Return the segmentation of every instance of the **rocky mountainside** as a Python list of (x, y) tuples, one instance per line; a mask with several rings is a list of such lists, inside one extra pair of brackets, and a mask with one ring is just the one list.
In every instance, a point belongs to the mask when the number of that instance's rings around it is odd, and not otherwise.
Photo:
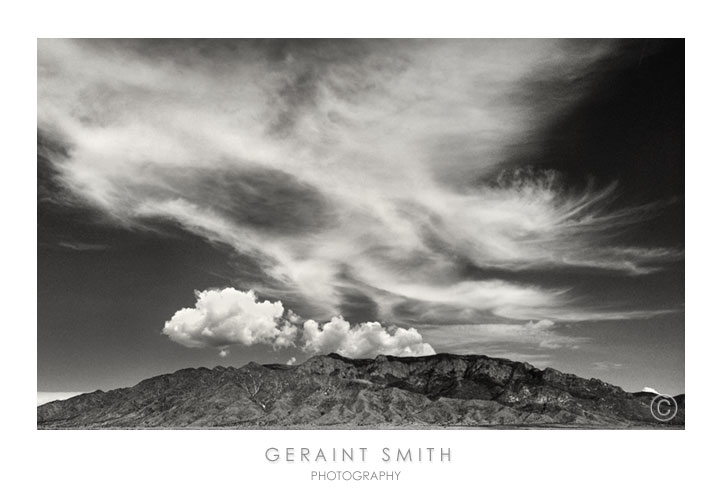
[(94, 392), (37, 407), (37, 428), (114, 428), (273, 427), (417, 427), (460, 426), (561, 427), (619, 427), (652, 426), (662, 428), (681, 428), (684, 424), (684, 395), (676, 397), (679, 407), (678, 415), (668, 423), (659, 423), (651, 416), (650, 403), (654, 395), (643, 392), (633, 394), (597, 379), (585, 379), (549, 368), (541, 370), (528, 364), (483, 356), (441, 354), (424, 357), (400, 357), (380, 356), (374, 359), (354, 360), (333, 354), (312, 358), (298, 366), (248, 364), (240, 368), (225, 367), (188, 369), (147, 379), (130, 388)]

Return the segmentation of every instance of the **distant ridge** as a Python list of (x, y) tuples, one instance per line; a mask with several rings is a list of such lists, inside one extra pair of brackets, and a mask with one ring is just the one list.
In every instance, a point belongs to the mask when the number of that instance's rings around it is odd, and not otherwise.
[(529, 364), (478, 355), (439, 354), (425, 357), (403, 357), (379, 356), (374, 359), (350, 359), (334, 354), (314, 357), (297, 366), (250, 363), (242, 367), (191, 368), (147, 379), (132, 387), (84, 394), (65, 400), (50, 402), (37, 408), (37, 428), (175, 428), (344, 427), (407, 427), (474, 426), (624, 428), (629, 427), (684, 428), (684, 395), (675, 396), (679, 408), (676, 417), (667, 423), (660, 423), (651, 416), (650, 403), (655, 394), (646, 392), (628, 393), (618, 387), (596, 379), (585, 379), (549, 368), (541, 370)]

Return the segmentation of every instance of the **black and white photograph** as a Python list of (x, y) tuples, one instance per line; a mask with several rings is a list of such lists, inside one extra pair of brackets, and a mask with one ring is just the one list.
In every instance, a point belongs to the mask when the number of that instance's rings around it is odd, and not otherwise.
[(37, 48), (37, 429), (393, 430), (398, 429), (685, 429), (685, 39), (498, 39), (103, 39), (39, 38)]
[(365, 1), (247, 2), (32, 0), (5, 8), (2, 50), (3, 170), (2, 402), (3, 496), (87, 499), (170, 498), (174, 499), (446, 497), (540, 499), (685, 497), (714, 488), (720, 425), (719, 364), (720, 211), (718, 21), (712, 7), (659, 0), (588, 2)]
[(2, 34), (3, 182), (2, 391), (3, 497), (42, 496), (57, 499), (415, 498), (590, 499), (684, 497), (715, 488), (722, 397), (719, 393), (719, 190), (719, 17), (710, 5), (654, 0), (472, 2), (468, 0), (334, 2), (330, 0), (245, 2), (34, 0), (6, 6)]

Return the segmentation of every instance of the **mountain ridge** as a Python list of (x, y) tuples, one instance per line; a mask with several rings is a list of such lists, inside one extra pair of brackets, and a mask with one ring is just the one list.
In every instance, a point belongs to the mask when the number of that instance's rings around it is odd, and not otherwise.
[(316, 356), (296, 366), (250, 363), (240, 367), (188, 368), (146, 379), (131, 387), (104, 391), (99, 390), (64, 400), (49, 402), (37, 408), (37, 428), (175, 428), (352, 427), (365, 428), (388, 427), (633, 427), (684, 428), (684, 394), (674, 397), (680, 407), (677, 416), (667, 423), (660, 423), (651, 416), (649, 394), (631, 393), (596, 378), (586, 379), (551, 368), (539, 369), (528, 363), (484, 356), (441, 353), (423, 357), (399, 357), (380, 355), (372, 359), (351, 359), (335, 354)]

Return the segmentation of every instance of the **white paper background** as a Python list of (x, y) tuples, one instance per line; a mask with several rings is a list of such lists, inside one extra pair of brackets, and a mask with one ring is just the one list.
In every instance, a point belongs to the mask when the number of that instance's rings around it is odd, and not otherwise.
[[(700, 4), (658, 1), (552, 2), (467, 2), (387, 2), (297, 2), (245, 4), (241, 2), (27, 2), (3, 7), (3, 172), (3, 312), (2, 407), (2, 489), (4, 497), (104, 498), (268, 497), (300, 496), (327, 497), (439, 497), (462, 495), (470, 497), (639, 497), (711, 495), (717, 478), (719, 343), (719, 196), (719, 16)], [(687, 37), (687, 252), (687, 430), (681, 431), (60, 431), (35, 430), (37, 265), (35, 259), (36, 37), (156, 36), (279, 37), (307, 36), (500, 37)], [(386, 447), (451, 447), (452, 463), (384, 464), (371, 457), (364, 463), (330, 465), (267, 463), (263, 454), (267, 447), (368, 447), (370, 454)], [(310, 482), (312, 469), (400, 469), (400, 482)]]

